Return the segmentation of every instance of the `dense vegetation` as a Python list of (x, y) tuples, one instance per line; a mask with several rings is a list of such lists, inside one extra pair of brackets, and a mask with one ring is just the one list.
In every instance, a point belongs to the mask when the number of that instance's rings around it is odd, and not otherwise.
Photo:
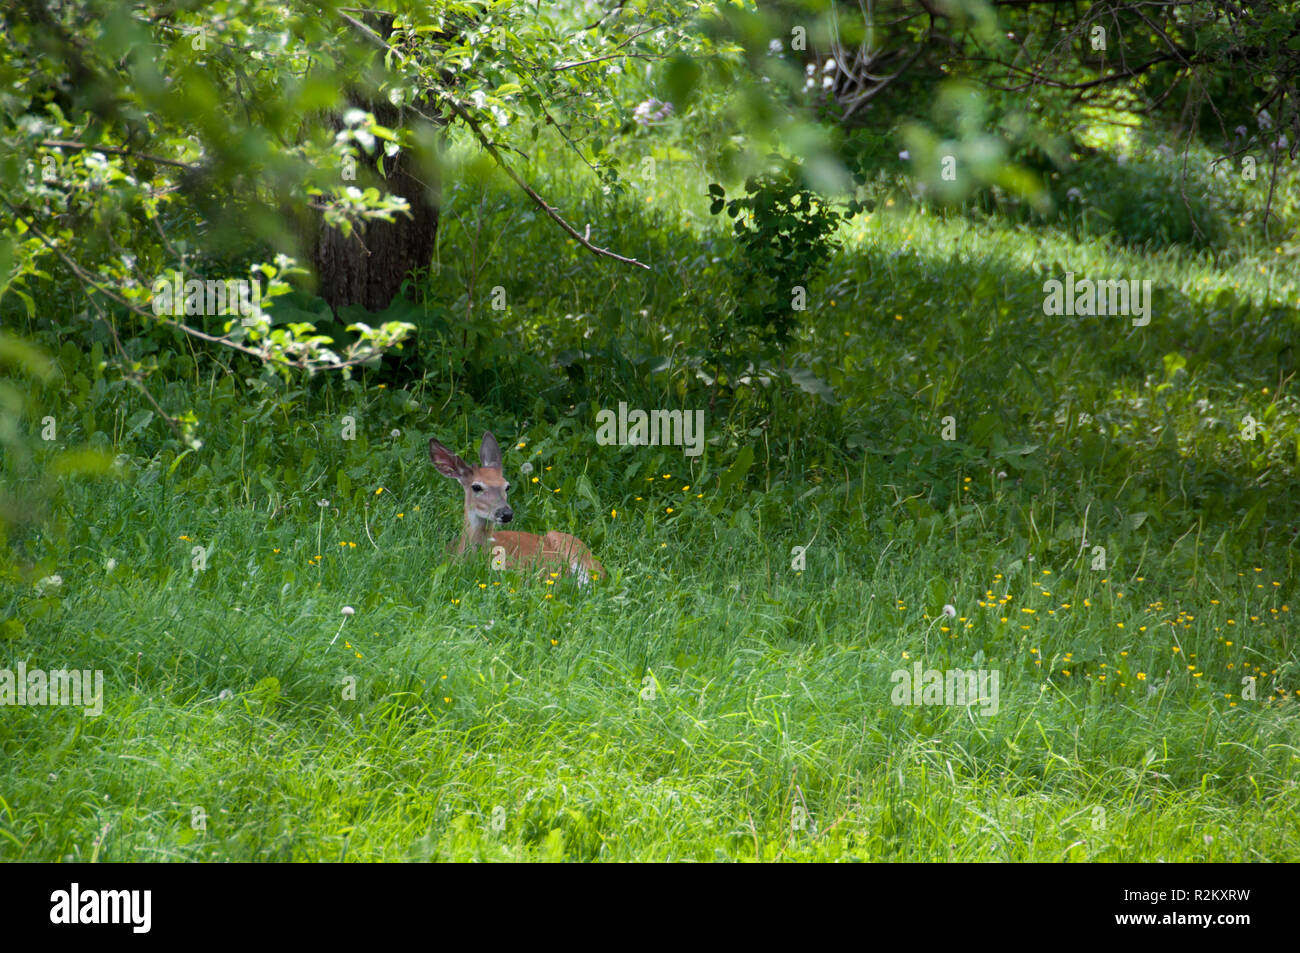
[[(1138, 27), (1145, 4), (1030, 5), (901, 4), (871, 72), (899, 75), (846, 115), (864, 87), (824, 64), (828, 5), (783, 5), (762, 17), (742, 4), (444, 4), (410, 33), (381, 22), (401, 61), (334, 6), (83, 4), (6, 11), (0, 258), (0, 669), (102, 669), (103, 715), (68, 707), (0, 706), (0, 859), (57, 860), (513, 859), (1298, 860), (1300, 406), (1295, 389), (1300, 310), (1293, 3), (1256, 18), (1206, 2)], [(381, 186), (354, 195), (330, 172), (383, 141), (426, 158), (441, 181), (436, 251), (381, 314), (316, 296), (304, 248), (273, 212), (291, 204), (359, 232), (403, 209)], [(462, 499), (429, 465), (430, 436), (469, 458), (485, 429), (500, 437), (518, 529), (580, 534), (610, 572), (588, 588), (447, 558)], [(249, 323), (227, 314), (156, 319), (149, 282), (177, 266), (190, 275), (263, 275), (271, 294)], [(705, 411), (704, 451), (597, 443), (596, 413), (626, 406)], [(1151, 282), (1150, 317), (1047, 313), (1045, 283), (1067, 276)], [(998, 671), (996, 707), (897, 704), (895, 673), (923, 669)], [(1114, 9), (1110, 38), (1161, 59), (1098, 90), (1089, 27)], [(989, 24), (1000, 34), (1068, 36), (1013, 89)], [(339, 91), (349, 84), (417, 110), (392, 130)], [(211, 60), (195, 60), (190, 30), (207, 23)], [(812, 39), (805, 57), (788, 40), (802, 22)], [(566, 233), (519, 182), (579, 233)]]

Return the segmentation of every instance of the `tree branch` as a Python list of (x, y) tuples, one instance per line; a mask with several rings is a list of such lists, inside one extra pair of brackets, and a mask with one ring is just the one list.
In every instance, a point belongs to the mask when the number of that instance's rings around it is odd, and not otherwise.
[(150, 322), (167, 325), (197, 339), (227, 347), (262, 361), (276, 363), (299, 370), (332, 370), (359, 365), (375, 358), (377, 349), (372, 348), (370, 353), (333, 363), (314, 365), (308, 360), (291, 360), (272, 353), (268, 350), (260, 350), (243, 345), (224, 336), (212, 335), (184, 323), (145, 311), (119, 294), (111, 287), (100, 282), (55, 244), (35, 223), (6, 200), (0, 199), (10, 210), (16, 221), (22, 221), (43, 244), (59, 258), (84, 288), (97, 291), (134, 314)]
[(158, 164), (167, 165), (187, 171), (195, 171), (197, 167), (193, 165), (182, 162), (122, 148), (103, 145), (94, 145), (74, 141), (56, 140), (41, 140), (40, 145), (49, 148), (85, 150), (99, 151), (143, 160)]
[[(470, 130), (483, 148), (527, 196), (566, 232), (580, 244), (594, 254), (649, 270), (649, 266), (633, 258), (623, 256), (592, 244), (562, 217), (505, 161), (497, 147), (483, 132), (479, 124), (456, 98), (432, 82), (429, 87)], [(396, 57), (404, 65), (408, 58), (367, 25), (346, 13), (340, 12), (341, 16), (373, 42)]]

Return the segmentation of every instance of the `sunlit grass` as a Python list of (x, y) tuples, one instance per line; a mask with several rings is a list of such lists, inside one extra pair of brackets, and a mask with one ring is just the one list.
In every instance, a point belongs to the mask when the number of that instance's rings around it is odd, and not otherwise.
[[(401, 393), (356, 382), (287, 408), (300, 427), (244, 426), (248, 401), (218, 376), (183, 395), (201, 406), (208, 450), (176, 465), (140, 436), (113, 448), (131, 459), (120, 481), (67, 483), (59, 504), (70, 535), (36, 554), (58, 588), (6, 587), (26, 634), (0, 644), (5, 664), (105, 669), (105, 715), (54, 708), (5, 708), (0, 723), (0, 858), (33, 860), (736, 859), (1239, 861), (1300, 859), (1296, 796), (1300, 685), (1293, 634), (1295, 499), (1297, 410), (1275, 356), (1288, 319), (1236, 314), (1214, 296), (1229, 290), (1257, 309), (1296, 306), (1295, 260), (1262, 245), (1224, 267), (1184, 250), (1140, 251), (1043, 230), (895, 205), (856, 219), (789, 355), (830, 380), (837, 403), (792, 391), (762, 420), (712, 416), (706, 455), (687, 459), (678, 448), (596, 448), (579, 405), (705, 406), (709, 394), (684, 361), (656, 373), (587, 361), (581, 387), (549, 376), (517, 404), (428, 382)], [(705, 174), (666, 161), (628, 203), (583, 200), (565, 164), (538, 175), (575, 221), (595, 220), (617, 252), (659, 255), (655, 273), (608, 270), (511, 197), (488, 229), (510, 230), (511, 259), (491, 263), (481, 282), (511, 285), (510, 347), (545, 357), (576, 346), (676, 354), (726, 301), (707, 262), (725, 252), (725, 224), (706, 214)], [(511, 471), (530, 464), (510, 493), (520, 530), (578, 532), (612, 575), (589, 588), (448, 562), (443, 547), (459, 528), (462, 502), (432, 474), (423, 443), (435, 434), (454, 447), (489, 425), (500, 435)], [(1041, 313), (1042, 283), (1061, 263), (1081, 273), (1149, 278), (1172, 295), (1147, 329), (1112, 318), (1053, 320)], [(1000, 711), (890, 704), (890, 673), (918, 662), (929, 668), (998, 669)], [(448, 209), (440, 292), (453, 305), (471, 202)], [(742, 446), (756, 448), (748, 480), (725, 492), (718, 483)], [(118, 408), (109, 400), (85, 409), (86, 429), (110, 428)], [(363, 422), (356, 443), (329, 439), (343, 411)], [(1265, 427), (1257, 443), (1240, 438), (1247, 413)], [(945, 413), (957, 418), (958, 440), (937, 436)], [(191, 567), (194, 545), (208, 549), (207, 569)]]

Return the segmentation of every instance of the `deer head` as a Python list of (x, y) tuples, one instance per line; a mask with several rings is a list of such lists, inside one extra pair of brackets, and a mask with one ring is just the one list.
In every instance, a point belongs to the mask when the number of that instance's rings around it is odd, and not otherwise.
[(510, 485), (503, 476), (501, 452), (497, 440), (491, 432), (484, 432), (481, 443), (479, 467), (472, 466), (434, 439), (429, 441), (429, 454), (434, 467), (444, 476), (458, 481), (465, 490), (465, 522), (470, 528), (483, 529), (490, 523), (505, 524), (513, 520), (513, 512), (506, 499)]

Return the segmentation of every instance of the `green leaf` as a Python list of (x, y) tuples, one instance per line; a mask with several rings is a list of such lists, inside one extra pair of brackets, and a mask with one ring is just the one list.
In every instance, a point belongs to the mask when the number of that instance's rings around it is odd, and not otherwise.
[(281, 685), (279, 679), (273, 676), (267, 676), (257, 682), (249, 694), (251, 698), (269, 708), (274, 708), (278, 705), (281, 698)]
[(742, 481), (753, 462), (754, 452), (752, 444), (742, 447), (731, 467), (720, 476), (718, 485), (720, 493), (728, 491), (735, 485)]
[(127, 421), (128, 431), (128, 435), (133, 435), (144, 429), (152, 421), (154, 414), (153, 410), (145, 409), (141, 409), (131, 416)]
[(838, 399), (830, 385), (807, 369), (795, 368), (788, 371), (789, 376), (793, 383), (806, 393), (817, 396), (831, 404), (837, 403)]
[(180, 463), (185, 457), (194, 452), (194, 448), (189, 448), (182, 452), (173, 460), (168, 469), (168, 476), (172, 476)]
[(936, 577), (931, 579), (927, 587), (927, 596), (928, 608), (935, 613), (940, 613), (943, 607), (948, 601), (948, 585), (945, 580)]

